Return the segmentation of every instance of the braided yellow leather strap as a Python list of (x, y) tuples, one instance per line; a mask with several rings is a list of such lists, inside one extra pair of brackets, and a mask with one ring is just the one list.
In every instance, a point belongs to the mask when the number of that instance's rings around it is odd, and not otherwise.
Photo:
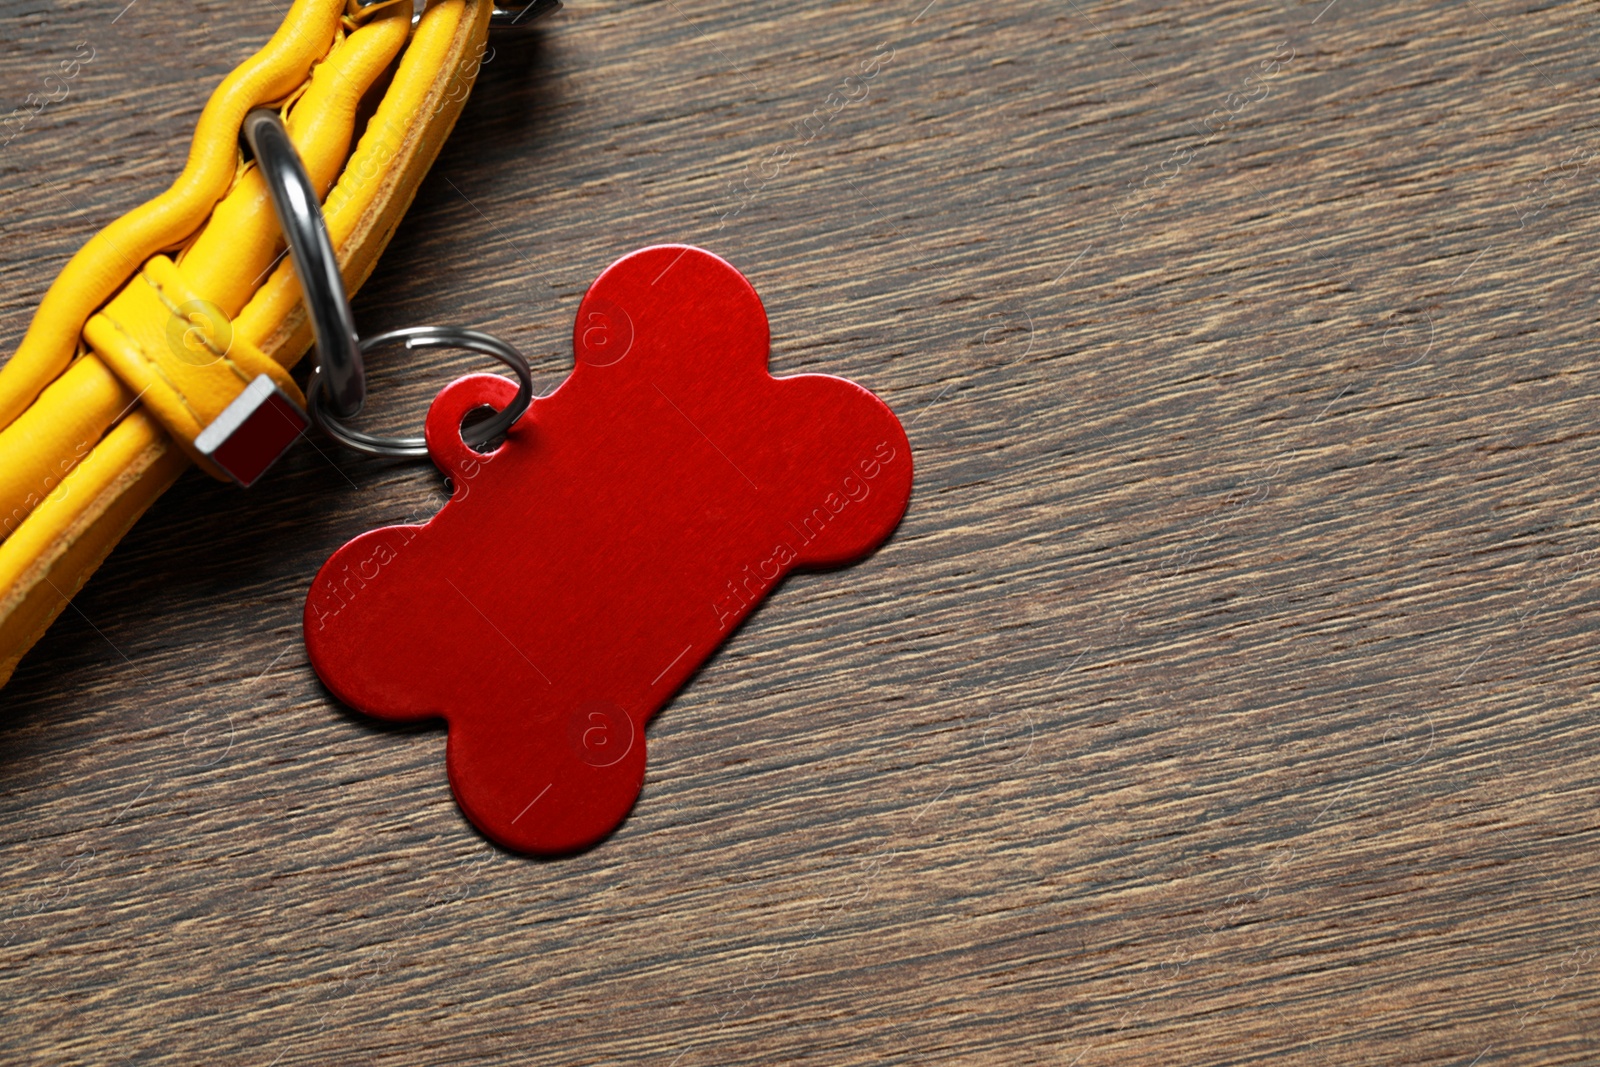
[[(239, 150), (240, 123), (251, 107), (278, 106), (313, 183), (324, 197), (324, 214), (350, 292), (368, 277), (461, 109), (483, 54), (491, 8), (490, 0), (435, 0), (413, 29), (409, 1), (346, 11), (345, 0), (296, 0), (274, 38), (223, 81), (201, 113), (187, 165), (172, 188), (104, 228), (71, 259), (43, 298), (22, 344), (0, 371), (0, 684), (143, 511), (192, 461), (221, 476), (193, 447), (194, 437), (260, 373), (298, 400), (301, 393), (287, 372), (310, 346), (310, 328), (264, 183)], [(357, 139), (357, 110), (369, 90), (391, 69), (391, 83)]]

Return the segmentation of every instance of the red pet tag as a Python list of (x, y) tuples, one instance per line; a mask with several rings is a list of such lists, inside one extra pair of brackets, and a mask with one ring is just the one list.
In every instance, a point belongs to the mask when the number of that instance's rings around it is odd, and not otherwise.
[(429, 410), (425, 433), (432, 458), (453, 483), (453, 496), (427, 524), (376, 529), (343, 546), (320, 571), (307, 598), (303, 627), (312, 665), (331, 691), (349, 706), (390, 721), (442, 716), (448, 723), (447, 771), (458, 803), (475, 826), (502, 846), (529, 853), (565, 853), (598, 842), (623, 821), (643, 786), (646, 724), (791, 569), (833, 567), (860, 559), (889, 537), (908, 505), (913, 467), (906, 435), (888, 406), (852, 382), (825, 375), (769, 376), (766, 313), (750, 283), (724, 260), (694, 247), (666, 246), (643, 249), (613, 264), (589, 289), (576, 316), (574, 371), (553, 394), (535, 401), (492, 454), (476, 453), (461, 440), (462, 418), (481, 406), (504, 407), (516, 388), (501, 376), (471, 375), (446, 387)]

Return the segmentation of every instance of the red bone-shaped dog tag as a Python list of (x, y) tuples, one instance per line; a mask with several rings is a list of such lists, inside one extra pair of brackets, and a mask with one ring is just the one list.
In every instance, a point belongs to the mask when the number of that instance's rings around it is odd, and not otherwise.
[(643, 785), (645, 725), (789, 570), (836, 566), (863, 557), (890, 536), (908, 504), (913, 468), (906, 435), (892, 411), (870, 392), (846, 380), (817, 374), (775, 379), (767, 373), (769, 334), (765, 311), (749, 282), (724, 260), (698, 248), (667, 246), (640, 250), (611, 265), (590, 288), (578, 311), (573, 372), (552, 395), (536, 400), (494, 453), (482, 455), (463, 444), (459, 426), (472, 409), (507, 404), (516, 390), (505, 378), (476, 374), (449, 385), (431, 406), (425, 429), (432, 457), (453, 482), (453, 496), (427, 524), (373, 530), (339, 549), (317, 575), (306, 604), (304, 630), (311, 663), (331, 691), (351, 707), (392, 721), (441, 716), (449, 722), (447, 768), (458, 803), (481, 832), (508, 848), (541, 854), (578, 850), (603, 838), (625, 818)]

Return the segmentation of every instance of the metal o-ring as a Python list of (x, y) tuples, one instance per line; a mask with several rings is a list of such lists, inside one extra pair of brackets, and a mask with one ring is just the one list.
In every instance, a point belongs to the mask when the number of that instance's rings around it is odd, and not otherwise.
[(519, 5), (515, 0), (511, 0), (503, 7), (499, 2), (493, 6), (490, 21), (490, 29), (492, 33), (500, 34), (529, 30), (536, 21), (562, 7), (560, 0), (527, 0)]
[(319, 390), (336, 416), (348, 418), (360, 412), (365, 396), (365, 375), (352, 313), (334, 250), (324, 221), (319, 200), (283, 124), (275, 112), (260, 107), (246, 114), (242, 130), (270, 193), (274, 208), (287, 240), (295, 273), (299, 278), (314, 335), (317, 363), (311, 388)]
[(366, 394), (363, 353), (390, 341), (403, 341), (407, 347), (461, 347), (493, 356), (513, 369), (519, 380), (518, 393), (506, 407), (463, 434), (464, 442), (476, 449), (506, 432), (527, 409), (534, 393), (528, 360), (510, 344), (481, 331), (452, 327), (410, 327), (360, 339), (318, 199), (281, 120), (270, 110), (256, 109), (247, 114), (242, 128), (265, 180), (303, 292), (315, 340), (317, 365), (307, 389), (308, 409), (314, 423), (337, 442), (363, 454), (424, 459), (428, 454), (425, 437), (382, 437), (351, 429), (339, 421), (360, 413)]
[[(403, 341), (408, 349), (430, 347), (464, 348), (492, 356), (512, 369), (518, 379), (519, 387), (516, 396), (500, 411), (463, 432), (463, 441), (477, 450), (506, 432), (526, 411), (533, 397), (532, 372), (525, 357), (509, 343), (484, 332), (454, 327), (421, 326), (393, 330), (359, 340), (359, 352), (363, 353), (376, 346), (395, 341)], [(351, 429), (324, 410), (325, 386), (320, 376), (313, 379), (308, 390), (308, 406), (312, 420), (326, 433), (345, 447), (368, 455), (411, 458), (425, 457), (429, 454), (424, 437), (382, 437)]]

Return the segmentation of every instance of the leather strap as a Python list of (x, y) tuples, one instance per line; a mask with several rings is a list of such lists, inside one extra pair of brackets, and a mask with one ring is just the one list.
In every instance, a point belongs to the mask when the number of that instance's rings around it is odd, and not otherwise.
[[(141, 513), (194, 461), (221, 476), (193, 451), (192, 440), (258, 373), (266, 373), (290, 396), (300, 395), (288, 372), (310, 346), (310, 329), (264, 184), (238, 150), (239, 125), (251, 107), (277, 105), (319, 194), (347, 287), (353, 293), (370, 273), (457, 117), (475, 77), (487, 36), (490, 0), (435, 0), (412, 30), (409, 4), (384, 4), (352, 18), (341, 0), (296, 0), (272, 41), (225, 79), (201, 113), (187, 167), (169, 190), (103, 229), (73, 257), (47, 292), (22, 343), (0, 376), (0, 684)], [(392, 69), (393, 77), (351, 152), (363, 98)]]

